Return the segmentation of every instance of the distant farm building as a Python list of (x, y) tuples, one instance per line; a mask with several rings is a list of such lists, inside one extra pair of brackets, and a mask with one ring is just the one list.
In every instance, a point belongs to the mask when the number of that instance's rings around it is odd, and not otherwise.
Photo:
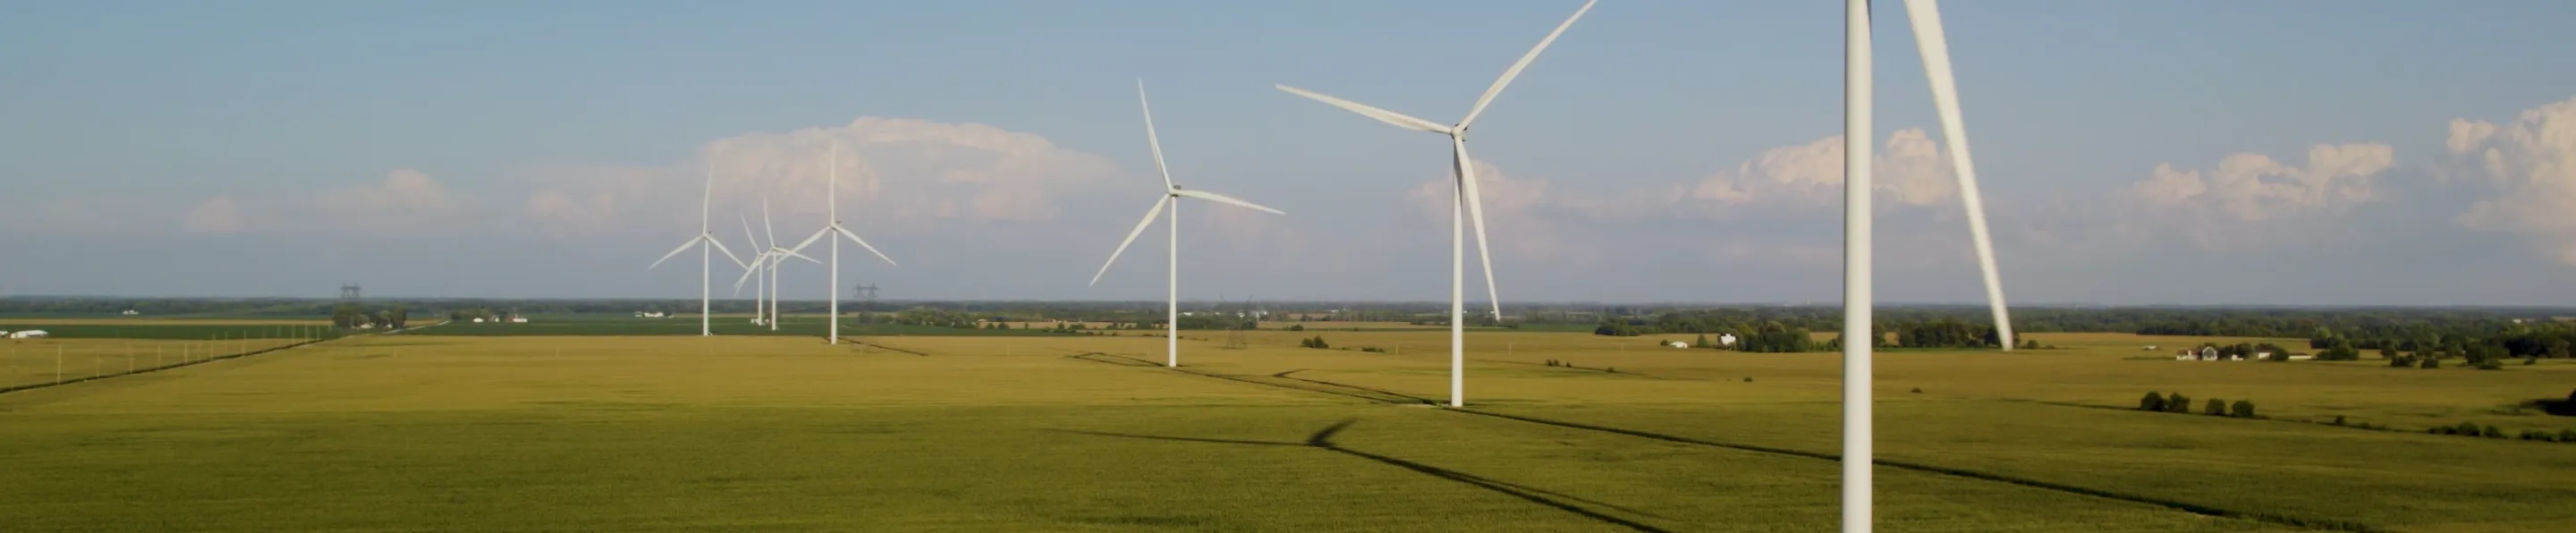
[(133, 316), (141, 314), (136, 310), (129, 309), (121, 312), (121, 315), (129, 316)]
[(1731, 334), (1721, 334), (1717, 339), (1718, 344), (1721, 346), (1734, 346), (1737, 341), (1737, 338)]
[(486, 322), (486, 319), (479, 317), (470, 319), (474, 323), (482, 323)]
[(1688, 348), (1691, 346), (1687, 343), (1682, 341), (1672, 341), (1667, 344), (1673, 348)]
[(639, 311), (634, 315), (639, 318), (665, 318), (669, 315), (663, 312), (653, 311)]
[(9, 333), (8, 337), (12, 339), (49, 338), (49, 333), (43, 330), (25, 330)]

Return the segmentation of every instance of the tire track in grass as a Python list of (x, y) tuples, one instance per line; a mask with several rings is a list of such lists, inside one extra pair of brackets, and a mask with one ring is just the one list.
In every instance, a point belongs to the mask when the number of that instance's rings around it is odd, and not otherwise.
[[(1676, 443), (1840, 462), (1841, 456), (1836, 454), (1740, 443), (1721, 442), (1659, 433), (1466, 408), (1444, 407), (1438, 401), (1370, 387), (1289, 376), (1302, 370), (1293, 370), (1272, 375), (1312, 386), (1256, 381), (1230, 376), (1174, 368), (1170, 370), (1192, 375), (1357, 398), (1377, 403), (1398, 404), (1430, 404), (1446, 411), (1569, 429), (1609, 433)], [(2358, 521), (2311, 518), (2277, 513), (2242, 511), (2151, 496), (2127, 493), (1979, 471), (1898, 460), (1874, 459), (1873, 465), (1945, 476), (2000, 483), (2137, 504), (2150, 505), (2199, 515), (2318, 530), (2375, 533), (2387, 530)], [(1093, 352), (1070, 357), (1104, 363), (1111, 362), (1083, 356), (1106, 356), (1133, 362), (1115, 364), (1161, 368), (1160, 364), (1133, 358)]]

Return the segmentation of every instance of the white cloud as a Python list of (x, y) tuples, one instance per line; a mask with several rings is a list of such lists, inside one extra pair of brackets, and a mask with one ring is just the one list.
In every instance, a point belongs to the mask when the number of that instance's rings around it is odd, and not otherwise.
[[(1771, 149), (1741, 164), (1734, 172), (1712, 175), (1696, 183), (1690, 197), (1727, 206), (1786, 202), (1799, 205), (1819, 205), (1838, 201), (1842, 192), (1844, 155), (1842, 135), (1833, 135), (1803, 144)], [(1887, 195), (1879, 197), (1883, 205), (1922, 206), (1945, 202), (1957, 193), (1947, 154), (1919, 128), (1905, 128), (1892, 133), (1872, 161), (1874, 191)]]
[(2147, 179), (2134, 183), (2113, 200), (2127, 204), (2107, 211), (2133, 217), (2141, 224), (2180, 229), (2204, 248), (2228, 248), (2256, 244), (2271, 232), (2252, 224), (2291, 221), (2314, 221), (2325, 215), (2343, 214), (2356, 206), (2380, 199), (2374, 179), (2394, 165), (2393, 149), (2381, 143), (2348, 143), (2338, 145), (2318, 144), (2309, 149), (2305, 166), (2291, 166), (2259, 153), (2241, 152), (2225, 156), (2213, 170), (2181, 170), (2168, 163), (2158, 165)]
[(648, 223), (657, 228), (695, 219), (702, 181), (711, 167), (715, 176), (715, 222), (722, 228), (725, 219), (746, 213), (757, 224), (764, 197), (779, 224), (805, 228), (826, 211), (827, 180), (836, 175), (839, 217), (865, 235), (873, 229), (924, 229), (958, 221), (1038, 221), (1058, 218), (1067, 196), (1110, 180), (1120, 169), (1106, 157), (1059, 146), (1042, 136), (977, 124), (950, 124), (916, 119), (864, 117), (842, 126), (737, 135), (705, 143), (700, 161), (670, 169), (570, 167), (542, 169), (531, 179), (544, 183), (526, 202), (526, 215), (553, 231), (566, 234), (606, 232), (625, 224)]
[(191, 209), (182, 222), (182, 230), (187, 233), (198, 234), (231, 234), (243, 231), (244, 225), (243, 215), (237, 202), (229, 196), (218, 196), (206, 200)]
[(2515, 121), (2503, 124), (2458, 119), (2451, 122), (2448, 144), (2455, 166), (2447, 175), (2486, 189), (2493, 196), (2476, 202), (2455, 218), (2458, 223), (2472, 229), (2520, 234), (2532, 240), (2538, 251), (2563, 264), (2576, 265), (2576, 98), (2523, 111)]

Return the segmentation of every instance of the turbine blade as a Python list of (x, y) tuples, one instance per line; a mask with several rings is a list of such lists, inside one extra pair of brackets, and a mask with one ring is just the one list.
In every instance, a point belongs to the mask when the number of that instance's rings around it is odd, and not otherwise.
[(756, 235), (748, 224), (748, 219), (746, 214), (741, 217), (742, 223), (742, 227), (745, 232), (747, 241), (754, 249), (762, 249), (765, 256), (767, 246), (762, 245)]
[(729, 248), (721, 244), (720, 240), (713, 238), (712, 235), (703, 235), (702, 237), (706, 242), (725, 254), (729, 260), (735, 263), (739, 266), (744, 264), (738, 255), (730, 251)]
[(1114, 265), (1116, 260), (1123, 252), (1155, 219), (1172, 199), (1169, 195), (1158, 196), (1157, 201), (1140, 222), (1113, 252), (1090, 283), (1094, 286), (1110, 267)]
[(899, 266), (895, 261), (865, 241), (854, 233), (842, 227), (836, 225), (831, 228), (841, 235), (856, 243), (873, 254), (885, 261), (891, 266)]
[(699, 237), (693, 238), (679, 246), (647, 267), (648, 271), (671, 258), (678, 255), (704, 238), (703, 234)]
[(2002, 287), (1977, 183), (1944, 29), (1934, 0), (1906, 0), (1909, 18), (1927, 74), (1945, 140), (1951, 150), (1951, 160), (1970, 227), (1991, 312), (2002, 346), (2009, 351), (2014, 341)]
[(762, 202), (763, 224), (763, 228), (769, 239), (770, 246), (774, 248), (777, 244), (777, 240), (775, 236), (775, 232), (770, 213), (769, 203), (764, 194)]
[[(823, 264), (823, 262), (797, 252), (792, 250), (782, 250), (781, 257), (793, 257), (805, 260), (817, 264)], [(775, 264), (771, 268), (776, 268)]]
[(1285, 215), (1284, 212), (1271, 208), (1259, 205), (1243, 200), (1211, 192), (1200, 190), (1183, 189), (1172, 191), (1172, 195), (1196, 198), (1239, 206), (1272, 213)]
[(1170, 176), (1153, 122), (1143, 83), (1140, 77), (1138, 81), (1138, 88), (1142, 112), (1152, 154), (1157, 168), (1166, 184), (1167, 191), (1177, 188)]
[(745, 283), (750, 280), (757, 274), (761, 272), (764, 264), (770, 257), (764, 254), (751, 262), (745, 265), (745, 272), (734, 286), (734, 295), (738, 296)]
[(1453, 131), (1452, 127), (1435, 123), (1422, 119), (1294, 87), (1282, 85), (1273, 85), (1278, 89), (1300, 96), (1315, 100), (1390, 124), (1400, 127), (1422, 131), (1447, 134)]
[(1481, 210), (1480, 188), (1472, 168), (1472, 162), (1462, 140), (1453, 138), (1454, 160), (1461, 178), (1460, 182), (1477, 243), (1477, 247), (1488, 286), (1489, 298), (1496, 321), (1500, 321), (1502, 317), (1495, 274), (1490, 257), (1490, 247)]
[(787, 254), (795, 254), (829, 235), (832, 230), (828, 224), (825, 228), (821, 229), (804, 240), (794, 247), (786, 249)]
[(1469, 113), (1459, 123), (1459, 127), (1463, 128), (1471, 124), (1501, 91), (1507, 86), (1555, 40), (1592, 7), (1598, 0), (1588, 0), (1585, 4), (1525, 54), (1502, 75), (1494, 83), (1479, 99)]

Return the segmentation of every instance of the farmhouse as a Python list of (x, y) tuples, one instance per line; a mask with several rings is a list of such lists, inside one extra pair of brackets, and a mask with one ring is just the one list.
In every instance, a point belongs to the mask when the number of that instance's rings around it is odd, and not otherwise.
[(140, 314), (138, 310), (129, 309), (121, 312), (121, 315), (128, 316), (135, 316)]
[(1738, 338), (1731, 334), (1722, 334), (1716, 339), (1719, 346), (1734, 346)]
[(8, 338), (15, 339), (46, 338), (49, 337), (49, 333), (43, 330), (25, 330), (14, 332), (8, 334)]
[(1681, 341), (1672, 341), (1667, 344), (1673, 348), (1688, 348), (1690, 347), (1688, 343)]

